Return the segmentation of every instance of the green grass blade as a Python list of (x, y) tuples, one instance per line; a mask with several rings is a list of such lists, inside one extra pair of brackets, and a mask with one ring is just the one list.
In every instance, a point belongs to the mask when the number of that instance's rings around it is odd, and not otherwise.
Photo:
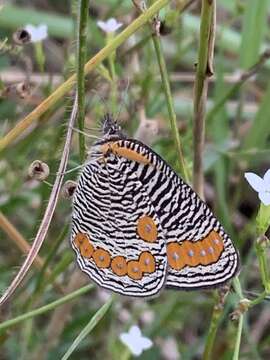
[(90, 320), (89, 322), (83, 329), (71, 345), (67, 351), (61, 359), (62, 360), (67, 360), (77, 347), (82, 340), (90, 333), (103, 317), (109, 309), (111, 305), (113, 300), (113, 296), (111, 296), (109, 300), (100, 308)]
[(93, 288), (93, 284), (90, 284), (75, 291), (53, 302), (24, 314), (12, 319), (6, 321), (1, 324), (0, 325), (0, 333), (5, 329), (6, 329), (19, 323), (23, 321), (34, 317), (45, 313), (54, 309), (59, 306), (72, 300), (77, 297), (82, 295), (86, 293)]
[(242, 40), (240, 52), (240, 66), (245, 69), (249, 68), (253, 64), (258, 61), (260, 51), (262, 44), (263, 37), (266, 29), (267, 14), (267, 10), (268, 4), (267, 0), (260, 0), (256, 1), (252, 0), (247, 0), (245, 6), (245, 11), (243, 23)]

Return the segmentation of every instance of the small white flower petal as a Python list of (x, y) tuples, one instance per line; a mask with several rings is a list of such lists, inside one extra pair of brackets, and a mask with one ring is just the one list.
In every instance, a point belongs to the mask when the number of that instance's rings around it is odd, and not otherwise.
[(107, 32), (107, 27), (106, 22), (101, 21), (97, 21), (97, 23), (98, 27), (99, 27), (105, 32)]
[(141, 336), (142, 334), (140, 329), (137, 325), (134, 325), (130, 328), (129, 332), (130, 336), (132, 336), (136, 338), (142, 337)]
[(257, 175), (253, 173), (249, 172), (248, 172), (244, 174), (245, 177), (248, 182), (253, 189), (258, 192), (261, 191), (263, 191), (265, 188), (265, 184), (263, 179)]
[(270, 191), (262, 191), (260, 192), (259, 193), (259, 198), (263, 204), (267, 206), (270, 205)]
[(146, 350), (152, 347), (153, 343), (152, 340), (146, 337), (142, 337), (141, 340), (141, 348), (142, 346), (143, 350)]
[(107, 21), (108, 30), (111, 32), (113, 32), (120, 28), (122, 25), (122, 23), (119, 23), (115, 20), (117, 19), (111, 18)]
[(30, 34), (31, 40), (33, 43), (41, 41), (47, 38), (48, 36), (48, 32), (47, 25), (43, 24), (36, 26), (35, 26), (31, 24), (27, 24), (25, 27), (25, 30)]
[(153, 344), (151, 340), (146, 337), (142, 336), (141, 331), (139, 327), (134, 325), (130, 328), (129, 332), (120, 334), (120, 339), (129, 349), (134, 356), (138, 356), (142, 354), (143, 351), (150, 348)]
[(265, 184), (270, 190), (270, 169), (268, 169), (266, 173), (264, 175), (263, 179), (265, 183)]
[(119, 22), (117, 22), (117, 20), (113, 18), (111, 18), (106, 21), (107, 22), (102, 21), (98, 21), (97, 23), (98, 27), (100, 27), (103, 31), (107, 33), (111, 33), (114, 32), (120, 28), (123, 24)]

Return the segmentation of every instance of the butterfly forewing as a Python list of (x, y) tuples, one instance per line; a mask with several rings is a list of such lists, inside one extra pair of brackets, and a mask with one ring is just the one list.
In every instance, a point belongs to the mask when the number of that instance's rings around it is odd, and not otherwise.
[(101, 286), (125, 295), (136, 296), (152, 296), (159, 292), (165, 282), (167, 265), (166, 247), (165, 236), (157, 213), (144, 187), (138, 178), (134, 167), (137, 167), (137, 163), (122, 156), (117, 156), (113, 153), (109, 153), (102, 158), (99, 157), (91, 160), (85, 167), (80, 177), (73, 201), (73, 223), (71, 244), (76, 253), (79, 267)]
[(166, 235), (168, 266), (166, 286), (175, 287), (182, 289), (192, 289), (218, 286), (232, 278), (237, 271), (239, 262), (237, 252), (232, 242), (208, 207), (189, 186), (182, 181), (166, 162), (145, 145), (132, 140), (124, 145), (135, 149), (150, 159), (150, 164), (138, 164), (136, 170), (138, 177), (149, 197), (159, 217), (163, 231)]

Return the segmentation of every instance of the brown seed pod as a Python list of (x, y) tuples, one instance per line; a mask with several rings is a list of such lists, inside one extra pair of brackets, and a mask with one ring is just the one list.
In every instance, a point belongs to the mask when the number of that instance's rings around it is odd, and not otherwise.
[(22, 28), (23, 29), (19, 29), (14, 32), (12, 37), (15, 44), (18, 45), (22, 45), (20, 46), (27, 44), (31, 41), (31, 37), (30, 33), (26, 30)]
[(50, 172), (49, 167), (47, 164), (39, 160), (35, 160), (29, 167), (28, 171), (28, 175), (32, 178), (41, 181), (45, 180), (49, 175)]
[(16, 84), (16, 92), (20, 97), (21, 98), (23, 99), (30, 95), (30, 87), (29, 83), (23, 82)]
[(63, 197), (67, 199), (73, 198), (72, 197), (76, 189), (77, 185), (77, 183), (75, 181), (69, 180), (65, 182), (62, 188), (62, 192), (61, 192)]

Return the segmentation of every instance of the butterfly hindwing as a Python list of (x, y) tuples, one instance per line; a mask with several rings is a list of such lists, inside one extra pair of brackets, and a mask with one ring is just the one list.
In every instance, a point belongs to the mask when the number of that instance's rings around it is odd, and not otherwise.
[[(183, 182), (165, 161), (145, 145), (135, 140), (119, 140), (120, 147), (127, 148), (129, 152), (116, 150), (123, 155), (135, 159), (135, 156), (130, 154), (131, 150), (141, 155), (133, 167), (157, 214), (166, 237), (168, 265), (166, 285), (170, 287), (175, 287), (181, 289), (191, 289), (211, 287), (215, 287), (224, 283), (230, 279), (236, 274), (239, 263), (238, 254), (232, 242), (218, 221), (207, 206), (187, 184)], [(142, 156), (149, 161), (142, 161)]]
[(73, 199), (73, 205), (72, 246), (76, 253), (78, 263), (82, 271), (88, 274), (90, 278), (103, 287), (125, 295), (136, 296), (152, 296), (159, 292), (165, 282), (167, 263), (165, 236), (156, 211), (148, 195), (133, 168), (137, 163), (109, 152), (101, 160), (100, 157), (91, 159), (85, 166), (79, 180)]

